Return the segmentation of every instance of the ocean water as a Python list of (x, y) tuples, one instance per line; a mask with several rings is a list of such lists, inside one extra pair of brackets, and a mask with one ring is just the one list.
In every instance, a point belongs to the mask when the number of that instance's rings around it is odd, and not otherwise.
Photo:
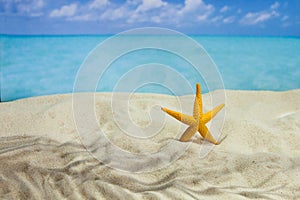
[[(35, 96), (64, 93), (72, 93), (77, 74), (84, 61), (91, 51), (100, 43), (111, 37), (106, 35), (98, 36), (9, 36), (1, 35), (0, 40), (1, 60), (0, 64), (1, 88), (1, 101), (6, 101)], [(223, 81), (225, 89), (244, 90), (266, 90), (281, 91), (300, 88), (300, 38), (286, 37), (246, 37), (204, 36), (192, 35), (191, 38), (199, 43), (208, 53), (219, 71)], [(195, 72), (189, 63), (177, 56), (157, 49), (145, 49), (141, 51), (132, 52), (117, 59), (112, 63), (112, 67), (106, 70), (103, 76), (96, 88), (97, 91), (113, 91), (116, 83), (121, 79), (126, 72), (135, 66), (152, 63), (170, 66), (179, 72), (182, 76), (187, 78), (193, 84), (198, 81), (205, 82), (205, 77), (200, 77), (194, 76)], [(167, 88), (161, 88), (159, 84), (152, 84), (152, 85), (138, 89), (138, 92), (170, 93)], [(159, 67), (156, 73), (144, 73), (142, 78), (157, 76), (159, 75)], [(209, 89), (204, 86), (203, 89), (206, 93)], [(141, 38), (136, 37), (137, 41)]]

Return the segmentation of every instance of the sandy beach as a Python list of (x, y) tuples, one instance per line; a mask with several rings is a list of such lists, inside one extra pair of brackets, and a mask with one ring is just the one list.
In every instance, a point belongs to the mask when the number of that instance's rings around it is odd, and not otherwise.
[[(122, 112), (121, 102), (115, 102), (116, 110), (111, 112), (110, 93), (96, 93), (95, 98), (95, 116), (99, 126), (108, 140), (120, 149), (133, 154), (152, 154), (159, 152), (156, 156), (145, 157), (144, 163), (133, 165), (129, 162), (124, 163), (125, 168), (117, 169), (111, 160), (99, 161), (87, 151), (79, 136), (74, 118), (72, 99), (72, 94), (37, 97), (8, 102), (0, 102), (0, 199), (300, 199), (300, 89), (281, 92), (263, 91), (236, 91), (226, 90), (226, 104), (220, 116), (225, 116), (220, 135), (221, 144), (216, 146), (203, 141), (199, 134), (195, 136), (186, 149), (177, 139), (186, 127), (176, 120), (166, 115), (158, 109), (159, 105), (179, 109), (175, 97), (164, 95), (138, 94), (134, 96), (129, 108), (131, 114), (130, 118)], [(125, 126), (129, 129), (128, 120), (140, 127), (148, 127), (149, 121), (155, 124), (149, 128), (156, 130), (156, 134), (150, 137), (147, 131), (141, 131), (141, 136), (121, 133)], [(124, 159), (108, 146), (94, 147), (95, 152), (120, 159)], [(209, 94), (204, 94), (203, 101), (206, 110), (210, 110)], [(199, 151), (204, 148), (212, 148), (205, 157), (199, 158)], [(188, 102), (183, 110), (190, 115), (192, 111), (192, 104)], [(160, 123), (161, 117), (165, 120), (163, 128), (156, 127), (155, 123)], [(178, 151), (173, 147), (184, 148), (182, 155), (178, 155)], [(171, 147), (165, 151), (161, 149), (172, 141)], [(164, 166), (153, 170), (160, 162), (166, 162)], [(151, 118), (148, 112), (151, 108), (156, 118)], [(187, 96), (186, 101), (193, 101), (193, 96)], [(172, 163), (167, 159), (171, 157)], [(94, 139), (91, 135), (90, 140)]]

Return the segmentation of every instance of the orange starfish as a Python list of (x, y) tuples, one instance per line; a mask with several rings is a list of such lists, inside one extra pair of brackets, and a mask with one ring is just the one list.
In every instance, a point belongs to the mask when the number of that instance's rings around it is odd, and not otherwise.
[(202, 108), (202, 100), (200, 84), (198, 82), (196, 85), (196, 95), (194, 103), (193, 116), (191, 116), (165, 108), (162, 108), (162, 110), (178, 120), (190, 126), (187, 129), (183, 134), (180, 139), (180, 141), (185, 142), (191, 139), (194, 134), (198, 131), (203, 138), (214, 144), (219, 144), (219, 142), (215, 140), (206, 126), (206, 123), (210, 121), (224, 106), (224, 104), (221, 104), (212, 110), (204, 114), (203, 115)]

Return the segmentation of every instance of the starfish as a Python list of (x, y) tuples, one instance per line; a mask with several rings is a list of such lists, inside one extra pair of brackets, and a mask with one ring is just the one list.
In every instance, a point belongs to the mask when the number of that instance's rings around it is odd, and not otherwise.
[(202, 107), (202, 100), (200, 84), (198, 82), (196, 85), (196, 94), (194, 103), (193, 116), (191, 116), (165, 108), (161, 108), (162, 110), (178, 120), (188, 125), (190, 125), (189, 126), (183, 134), (180, 139), (180, 141), (185, 142), (190, 140), (196, 133), (198, 131), (203, 138), (212, 143), (218, 146), (219, 142), (215, 140), (210, 132), (207, 127), (206, 124), (208, 122), (224, 107), (224, 104), (221, 104), (213, 109), (213, 110), (206, 112), (208, 113), (203, 114)]

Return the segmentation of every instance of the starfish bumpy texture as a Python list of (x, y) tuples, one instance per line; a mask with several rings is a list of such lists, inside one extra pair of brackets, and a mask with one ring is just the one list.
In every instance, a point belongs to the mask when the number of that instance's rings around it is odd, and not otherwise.
[(165, 108), (162, 108), (162, 110), (178, 120), (188, 125), (190, 125), (189, 126), (183, 134), (180, 139), (180, 141), (185, 142), (190, 140), (194, 135), (197, 131), (198, 131), (203, 138), (212, 143), (217, 145), (219, 142), (215, 140), (206, 126), (206, 123), (210, 121), (224, 106), (224, 104), (221, 104), (213, 109), (213, 110), (207, 112), (207, 113), (203, 114), (202, 109), (202, 100), (200, 84), (198, 82), (196, 85), (196, 95), (194, 103), (193, 116), (191, 116)]

